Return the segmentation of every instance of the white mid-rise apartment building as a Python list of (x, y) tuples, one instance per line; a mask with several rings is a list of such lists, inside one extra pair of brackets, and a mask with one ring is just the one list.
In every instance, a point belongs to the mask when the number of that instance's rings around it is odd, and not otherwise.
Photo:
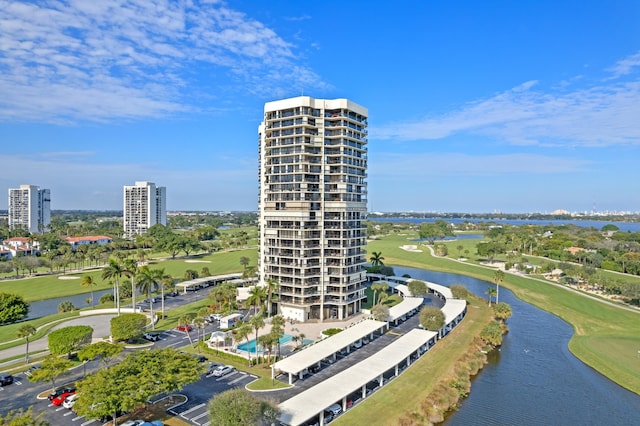
[(123, 212), (124, 237), (128, 238), (145, 234), (148, 229), (152, 226), (158, 224), (166, 225), (166, 187), (157, 187), (154, 182), (138, 181), (132, 186), (124, 186), (124, 192), (123, 197), (124, 201)]
[(335, 319), (340, 320), (348, 318), (359, 312), (364, 299), (366, 226), (364, 222), (367, 214), (367, 109), (346, 99), (323, 100), (304, 96), (265, 103), (264, 120), (259, 127), (259, 182), (260, 188), (259, 211), (259, 281), (263, 285), (271, 278), (280, 284), (277, 301), (279, 313), (298, 321)]
[(8, 219), (9, 229), (25, 229), (32, 233), (43, 233), (48, 227), (51, 220), (51, 213), (50, 204), (51, 198), (49, 189), (41, 189), (37, 186), (33, 185), (21, 185), (16, 189), (8, 189)]

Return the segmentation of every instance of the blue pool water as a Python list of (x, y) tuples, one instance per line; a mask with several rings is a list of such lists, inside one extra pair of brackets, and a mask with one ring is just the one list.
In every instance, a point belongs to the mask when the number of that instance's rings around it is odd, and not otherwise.
[[(251, 353), (255, 353), (256, 347), (255, 343), (255, 339), (254, 339), (247, 342), (237, 345), (237, 349), (243, 351), (247, 351)], [(279, 340), (280, 344), (284, 344), (293, 340), (293, 336), (288, 334), (284, 334)], [(263, 353), (259, 346), (258, 353)]]

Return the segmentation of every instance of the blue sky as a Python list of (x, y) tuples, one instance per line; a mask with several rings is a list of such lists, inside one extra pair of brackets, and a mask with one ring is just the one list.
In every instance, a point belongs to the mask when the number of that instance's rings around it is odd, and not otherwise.
[[(640, 3), (636, 1), (448, 1), (233, 1), (112, 1), (60, 0), (21, 2), (0, 0), (0, 191), (28, 183), (52, 189), (52, 209), (122, 209), (122, 187), (143, 179), (167, 187), (168, 210), (257, 210), (257, 131), (265, 102), (303, 94), (319, 98), (348, 98), (369, 109), (369, 211), (528, 212), (611, 210), (640, 211)], [(6, 209), (6, 197), (0, 197), (0, 209)]]

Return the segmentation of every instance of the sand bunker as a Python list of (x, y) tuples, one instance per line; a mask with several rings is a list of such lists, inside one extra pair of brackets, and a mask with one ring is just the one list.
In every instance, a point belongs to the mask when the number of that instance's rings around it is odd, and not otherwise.
[(80, 277), (76, 276), (59, 276), (58, 279), (61, 280), (71, 280), (80, 279)]
[(211, 263), (211, 261), (201, 260), (185, 260), (186, 263)]
[(416, 252), (418, 253), (423, 251), (421, 250), (419, 250), (416, 245), (404, 245), (400, 247), (400, 248), (406, 251), (412, 252)]

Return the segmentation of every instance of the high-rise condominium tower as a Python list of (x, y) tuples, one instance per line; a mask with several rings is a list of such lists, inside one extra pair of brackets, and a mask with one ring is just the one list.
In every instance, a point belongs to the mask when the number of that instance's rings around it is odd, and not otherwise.
[(304, 96), (265, 103), (264, 120), (259, 127), (259, 180), (260, 188), (259, 211), (259, 279), (262, 285), (273, 279), (279, 284), (277, 304), (281, 313), (286, 317), (301, 321), (312, 319), (345, 319), (360, 311), (362, 301), (365, 297), (363, 284), (365, 277), (366, 204), (367, 134), (367, 109), (346, 99), (323, 100)]
[(166, 225), (166, 187), (156, 187), (154, 182), (139, 181), (133, 186), (124, 186), (124, 202), (123, 215), (124, 233), (125, 237), (131, 237), (144, 234), (152, 226), (156, 224)]
[(50, 203), (51, 199), (49, 189), (41, 189), (37, 186), (33, 185), (20, 185), (20, 189), (8, 189), (8, 224), (10, 230), (22, 228), (27, 230), (32, 233), (39, 233), (44, 232), (50, 223), (51, 217)]

